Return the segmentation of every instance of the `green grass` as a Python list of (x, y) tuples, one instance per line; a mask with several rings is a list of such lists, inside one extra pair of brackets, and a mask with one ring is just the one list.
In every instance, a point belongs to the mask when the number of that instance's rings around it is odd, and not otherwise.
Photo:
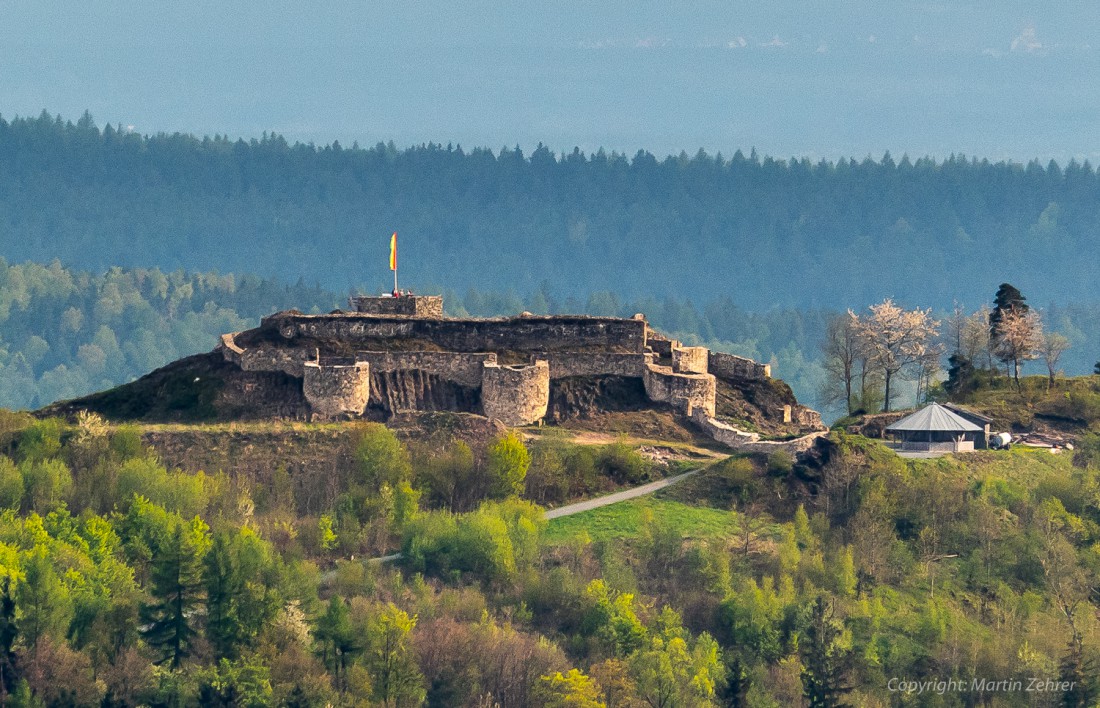
[(642, 534), (648, 515), (652, 514), (653, 522), (670, 526), (685, 538), (701, 538), (710, 539), (728, 537), (738, 530), (737, 518), (729, 512), (711, 508), (693, 506), (658, 496), (647, 496), (626, 501), (567, 517), (551, 520), (546, 531), (547, 540), (552, 543), (562, 543), (586, 531), (594, 541), (631, 538), (637, 538)]

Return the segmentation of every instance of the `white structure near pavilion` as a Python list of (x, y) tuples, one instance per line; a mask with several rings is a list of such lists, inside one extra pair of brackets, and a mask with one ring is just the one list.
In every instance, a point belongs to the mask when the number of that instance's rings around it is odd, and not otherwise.
[(975, 440), (985, 433), (984, 429), (939, 404), (933, 403), (889, 425), (885, 429), (895, 440), (894, 449), (909, 452), (966, 452), (975, 450)]

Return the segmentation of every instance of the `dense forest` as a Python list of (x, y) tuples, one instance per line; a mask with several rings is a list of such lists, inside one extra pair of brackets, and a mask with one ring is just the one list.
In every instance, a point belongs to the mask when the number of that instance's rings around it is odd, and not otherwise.
[(813, 163), (804, 158), (778, 159), (755, 154), (672, 156), (567, 153), (425, 145), (408, 148), (289, 144), (277, 134), (251, 140), (183, 135), (143, 136), (108, 125), (100, 130), (87, 113), (76, 124), (46, 114), (0, 121), (0, 251), (9, 261), (65, 259), (66, 265), (101, 271), (113, 266), (251, 273), (317, 283), (337, 291), (362, 286), (387, 289), (385, 241), (395, 229), (402, 235), (402, 264), (407, 285), (530, 293), (543, 286), (562, 299), (571, 293), (614, 292), (624, 298), (677, 296), (701, 303), (727, 297), (745, 309), (864, 307), (889, 296), (905, 304), (949, 308), (954, 298), (974, 308), (1001, 282), (1010, 281), (1026, 292), (1045, 291), (1044, 302), (1100, 302), (1094, 236), (1100, 228), (1100, 177), (1090, 164), (995, 163), (956, 155), (944, 160), (890, 156)]
[[(625, 443), (583, 447), (557, 435), (525, 442), (508, 433), (480, 445), (403, 443), (380, 424), (348, 426), (355, 462), (317, 489), (302, 486), (281, 467), (258, 479), (218, 472), (190, 474), (164, 468), (133, 427), (109, 427), (92, 415), (71, 426), (3, 413), (0, 425), (0, 700), (11, 706), (548, 706), (582, 708), (839, 705), (1093, 705), (1097, 653), (1096, 591), (1100, 441), (1087, 437), (1074, 455), (1022, 450), (937, 460), (902, 460), (877, 443), (836, 431), (830, 461), (810, 478), (781, 454), (764, 459), (729, 458), (656, 498), (614, 505), (606, 513), (545, 521), (540, 506), (644, 481), (662, 471)], [(368, 559), (399, 550), (391, 564)]]

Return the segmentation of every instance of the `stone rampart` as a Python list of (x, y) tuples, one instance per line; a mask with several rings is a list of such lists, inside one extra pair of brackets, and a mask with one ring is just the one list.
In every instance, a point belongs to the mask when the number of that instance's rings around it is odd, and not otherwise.
[(577, 376), (600, 376), (609, 375), (627, 377), (643, 377), (645, 367), (652, 355), (646, 354), (611, 354), (595, 352), (591, 353), (561, 352), (543, 352), (536, 355), (538, 359), (546, 359), (549, 363), (551, 380)]
[(236, 344), (235, 334), (222, 334), (217, 349), (227, 362), (233, 363), (244, 371), (255, 372), (274, 372), (278, 371), (297, 378), (303, 378), (303, 363), (316, 358), (316, 352), (305, 350), (266, 346), (243, 348)]
[(398, 317), (380, 317), (349, 313), (326, 315), (302, 315), (298, 313), (281, 313), (262, 320), (261, 330), (274, 330), (284, 339), (306, 338), (337, 342), (354, 349), (376, 349), (379, 342), (410, 339), (422, 344), (430, 343), (442, 351), (465, 352), (515, 351), (536, 353), (544, 351), (573, 352), (644, 353), (647, 324), (642, 320), (580, 316), (536, 316), (488, 319), (418, 319)]
[(704, 347), (673, 347), (672, 352), (673, 369), (680, 373), (695, 373), (704, 374), (708, 373), (708, 358), (709, 350)]
[(546, 414), (549, 401), (550, 381), (550, 368), (547, 361), (540, 360), (531, 365), (519, 366), (503, 366), (488, 363), (484, 364), (481, 397), (485, 415), (510, 426), (527, 425), (542, 419)]
[(770, 365), (759, 363), (747, 358), (719, 352), (710, 352), (708, 366), (709, 373), (727, 379), (741, 379), (758, 380), (770, 378), (771, 374)]
[(321, 362), (311, 361), (305, 363), (303, 369), (303, 393), (310, 406), (314, 418), (325, 420), (349, 416), (362, 416), (369, 401), (370, 366), (364, 362), (345, 364), (329, 364)]
[(647, 364), (643, 376), (646, 393), (650, 400), (667, 403), (685, 413), (700, 408), (712, 417), (715, 413), (716, 399), (716, 381), (714, 376), (709, 374), (693, 374), (677, 373), (670, 367)]
[(778, 451), (783, 451), (796, 458), (803, 454), (815, 445), (817, 439), (828, 434), (827, 430), (814, 432), (791, 440), (773, 441), (760, 440), (759, 434), (742, 431), (718, 420), (701, 409), (694, 409), (691, 416), (693, 421), (712, 439), (738, 452), (769, 454)]
[(316, 352), (304, 350), (265, 346), (249, 348), (240, 353), (237, 363), (243, 371), (279, 371), (298, 378), (302, 378), (304, 374), (303, 367), (305, 363), (316, 359)]
[(364, 351), (356, 353), (355, 360), (369, 363), (373, 373), (419, 370), (459, 384), (468, 387), (476, 388), (481, 386), (483, 366), (487, 363), (496, 363), (497, 357), (495, 353), (466, 353), (425, 351), (393, 352)]
[(357, 296), (349, 298), (349, 304), (355, 312), (363, 314), (383, 316), (395, 316), (443, 319), (443, 298), (439, 296)]

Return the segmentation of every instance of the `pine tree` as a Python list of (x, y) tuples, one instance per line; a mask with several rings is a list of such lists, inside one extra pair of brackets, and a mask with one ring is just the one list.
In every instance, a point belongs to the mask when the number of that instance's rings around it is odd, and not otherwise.
[(845, 683), (848, 659), (846, 652), (836, 644), (842, 632), (833, 618), (832, 606), (820, 595), (813, 605), (810, 622), (805, 633), (805, 641), (801, 644), (803, 667), (802, 671), (803, 693), (811, 708), (841, 708), (846, 705), (840, 698), (851, 689)]
[(989, 328), (991, 337), (996, 337), (998, 326), (1006, 312), (1015, 311), (1021, 314), (1026, 313), (1031, 308), (1025, 303), (1026, 299), (1018, 289), (1007, 283), (1002, 283), (995, 294), (994, 307), (989, 316)]
[(0, 588), (0, 695), (5, 697), (14, 690), (19, 678), (16, 668), (16, 658), (13, 647), (18, 631), (15, 616), (15, 602), (11, 588), (11, 577), (5, 577)]
[(154, 559), (151, 579), (153, 602), (141, 606), (141, 619), (145, 625), (142, 632), (148, 644), (161, 654), (156, 664), (169, 663), (172, 668), (177, 668), (183, 659), (189, 656), (195, 633), (195, 615), (201, 598), (202, 586), (201, 551), (190, 529), (180, 522)]
[(245, 637), (245, 632), (239, 617), (238, 599), (243, 591), (243, 584), (238, 560), (234, 552), (227, 534), (222, 533), (215, 537), (213, 544), (203, 563), (203, 573), (207, 599), (206, 604), (207, 609), (206, 634), (218, 658), (237, 658), (239, 648)]
[(747, 705), (747, 695), (750, 684), (750, 680), (743, 663), (739, 657), (734, 657), (727, 662), (726, 682), (721, 693), (722, 705), (728, 708), (741, 708)]
[(343, 690), (346, 683), (346, 671), (353, 658), (364, 649), (351, 624), (349, 608), (342, 598), (334, 596), (330, 601), (326, 612), (318, 621), (314, 634), (321, 645), (322, 659), (327, 667), (332, 671), (337, 690)]

